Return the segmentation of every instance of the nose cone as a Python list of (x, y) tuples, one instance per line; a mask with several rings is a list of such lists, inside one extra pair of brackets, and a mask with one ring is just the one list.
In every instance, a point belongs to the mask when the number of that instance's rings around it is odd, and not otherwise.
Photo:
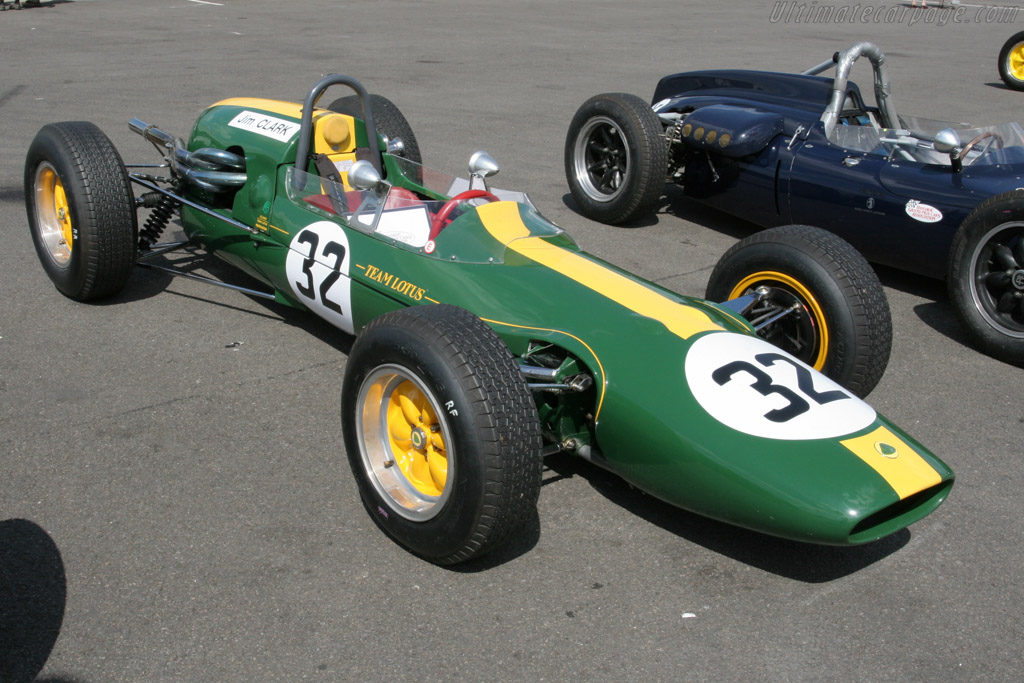
[[(753, 336), (723, 332), (703, 335), (689, 344), (680, 368), (651, 368), (645, 380), (638, 368), (609, 393), (597, 437), (610, 467), (641, 488), (675, 505), (721, 520), (782, 537), (827, 544), (858, 544), (886, 536), (927, 515), (943, 501), (953, 483), (953, 474), (945, 464), (855, 396), (800, 361)], [(636, 405), (630, 420), (619, 420), (618, 401), (638, 391), (659, 392), (662, 399)], [(635, 444), (651, 445), (638, 454)]]

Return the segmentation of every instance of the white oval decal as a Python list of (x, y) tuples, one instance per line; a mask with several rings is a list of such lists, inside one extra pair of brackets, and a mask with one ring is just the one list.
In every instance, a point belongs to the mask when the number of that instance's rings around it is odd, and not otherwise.
[(943, 217), (942, 212), (933, 206), (921, 203), (917, 200), (909, 200), (905, 206), (905, 210), (908, 215), (918, 221), (926, 223), (933, 223), (941, 221)]
[(234, 117), (227, 125), (259, 134), (263, 136), (283, 142), (289, 142), (301, 126), (298, 122), (289, 121), (265, 114), (245, 110)]
[(787, 353), (757, 337), (730, 333), (714, 333), (703, 336), (693, 344), (685, 360), (685, 376), (693, 396), (710, 415), (728, 427), (753, 436), (783, 440), (806, 440), (839, 437), (859, 431), (870, 425), (877, 418), (874, 409), (833, 381)]
[(354, 330), (351, 306), (351, 281), (349, 277), (349, 241), (344, 229), (331, 221), (320, 221), (303, 228), (292, 238), (286, 258), (286, 271), (292, 290), (302, 303), (332, 324), (352, 334)]

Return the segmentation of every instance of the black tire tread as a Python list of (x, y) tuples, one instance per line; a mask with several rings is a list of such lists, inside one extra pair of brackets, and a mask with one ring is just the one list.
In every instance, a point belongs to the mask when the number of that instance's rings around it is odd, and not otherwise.
[[(34, 223), (34, 194), (32, 190), (36, 168), (41, 161), (46, 160), (59, 169), (61, 164), (53, 156), (57, 153), (63, 155), (75, 178), (61, 177), (69, 197), (73, 223), (82, 236), (74, 247), (86, 249), (77, 257), (85, 259), (85, 277), (80, 287), (63, 293), (79, 301), (98, 299), (115, 294), (122, 289), (133, 269), (137, 254), (137, 226), (134, 200), (122, 159), (116, 149), (103, 132), (91, 122), (75, 121), (48, 124), (42, 128), (31, 145), (26, 161), (25, 178), (25, 199), (30, 223)], [(49, 258), (40, 252), (41, 259)]]
[[(565, 171), (573, 199), (584, 214), (597, 221), (615, 225), (630, 222), (651, 213), (664, 192), (666, 174), (668, 166), (668, 151), (664, 138), (661, 122), (648, 103), (638, 96), (626, 93), (604, 93), (592, 97), (581, 105), (570, 124), (565, 146)], [(634, 162), (634, 170), (637, 174), (631, 183), (638, 189), (625, 199), (598, 206), (580, 190), (575, 182), (573, 156), (577, 133), (587, 119), (591, 118), (595, 110), (607, 109), (613, 120), (629, 122), (629, 130), (638, 136), (630, 142), (637, 148), (639, 163)]]
[[(986, 354), (1012, 364), (1024, 365), (1024, 342), (997, 333), (988, 323), (978, 319), (976, 309), (969, 291), (970, 284), (967, 280), (971, 265), (964, 260), (975, 239), (974, 232), (987, 229), (994, 219), (1003, 222), (1008, 220), (1024, 221), (1024, 191), (1015, 190), (990, 197), (976, 206), (963, 222), (955, 235), (950, 249), (947, 267), (947, 288), (956, 316), (975, 346)], [(1021, 40), (1024, 41), (1024, 32), (1020, 32)]]
[(441, 304), (414, 307), (382, 315), (370, 322), (360, 334), (349, 358), (358, 362), (360, 340), (371, 338), (375, 330), (389, 326), (397, 326), (423, 342), (431, 353), (444, 358), (473, 396), (473, 419), (478, 434), (485, 434), (483, 441), (487, 487), (483, 506), (473, 535), (456, 551), (442, 557), (427, 557), (430, 561), (443, 565), (460, 563), (487, 553), (507, 542), (531, 519), (539, 496), (542, 469), (540, 429), (535, 403), (509, 350), (493, 330), (472, 313), (455, 306)]
[(1009, 71), (1007, 67), (1007, 59), (1011, 50), (1016, 46), (1024, 42), (1024, 30), (1011, 36), (1003, 45), (1000, 51), (998, 59), (998, 70), (1001, 79), (1008, 88), (1019, 91), (1024, 90), (1024, 82), (1014, 77)]
[(890, 307), (878, 277), (862, 255), (846, 241), (830, 232), (808, 225), (786, 225), (757, 232), (734, 245), (721, 257), (710, 278), (706, 296), (713, 300), (721, 300), (733, 285), (716, 281), (719, 268), (740, 251), (759, 244), (776, 243), (807, 253), (830, 273), (851, 307), (855, 327), (867, 332), (867, 343), (851, 350), (841, 343), (834, 348), (835, 357), (832, 363), (841, 368), (852, 362), (852, 369), (846, 373), (846, 379), (840, 383), (861, 397), (866, 396), (880, 381), (888, 364), (892, 343), (892, 324)]
[[(397, 106), (386, 97), (371, 93), (371, 107), (373, 111), (374, 122), (379, 132), (391, 138), (398, 137), (403, 141), (405, 148), (404, 157), (417, 163), (422, 163), (421, 153), (415, 136), (411, 126)], [(355, 95), (350, 95), (335, 100), (328, 105), (327, 109), (362, 119), (363, 115), (362, 108), (359, 97)]]

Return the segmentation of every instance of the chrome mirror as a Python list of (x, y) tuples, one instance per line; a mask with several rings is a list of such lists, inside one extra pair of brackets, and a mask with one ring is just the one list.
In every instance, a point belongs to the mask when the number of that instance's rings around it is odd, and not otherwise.
[(933, 142), (933, 148), (938, 152), (950, 155), (952, 170), (959, 173), (962, 169), (962, 159), (960, 158), (961, 148), (961, 141), (959, 136), (956, 131), (950, 128), (944, 128), (937, 133)]
[(477, 151), (471, 156), (468, 167), (471, 178), (470, 185), (470, 189), (487, 189), (486, 178), (494, 175), (498, 173), (500, 169), (496, 161), (486, 151)]
[(386, 192), (388, 185), (383, 180), (378, 172), (370, 162), (365, 160), (361, 160), (355, 162), (348, 171), (348, 183), (354, 188), (358, 190), (372, 190), (379, 195)]
[(958, 134), (952, 128), (944, 128), (936, 134), (933, 145), (935, 150), (944, 154), (948, 154), (961, 147), (961, 141)]

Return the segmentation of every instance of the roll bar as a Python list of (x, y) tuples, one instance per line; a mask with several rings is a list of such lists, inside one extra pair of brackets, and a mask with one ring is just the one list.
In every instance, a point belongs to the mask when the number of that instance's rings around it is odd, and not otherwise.
[(803, 72), (807, 75), (816, 75), (835, 65), (836, 69), (830, 100), (820, 119), (824, 125), (826, 135), (830, 134), (836, 125), (846, 94), (849, 74), (855, 61), (862, 56), (868, 57), (873, 68), (875, 100), (880, 112), (882, 126), (888, 128), (900, 128), (899, 120), (893, 105), (889, 100), (890, 86), (885, 56), (877, 46), (870, 42), (862, 41), (843, 51), (835, 53), (832, 59)]
[[(319, 80), (310, 90), (304, 99), (301, 119), (299, 140), (296, 157), (296, 169), (302, 171), (306, 170), (313, 136), (312, 114), (317, 102), (327, 88), (332, 85), (346, 85), (356, 92), (361, 101), (365, 130), (370, 149), (370, 161), (379, 173), (383, 175), (382, 155), (379, 148), (378, 137), (371, 106), (371, 99), (362, 84), (354, 78), (340, 74), (328, 74)], [(293, 174), (296, 179), (302, 174)]]

